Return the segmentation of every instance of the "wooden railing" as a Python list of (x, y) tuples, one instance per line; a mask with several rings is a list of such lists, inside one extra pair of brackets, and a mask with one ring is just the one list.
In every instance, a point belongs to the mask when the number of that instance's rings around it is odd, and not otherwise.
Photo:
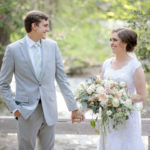
[[(76, 123), (72, 124), (70, 119), (59, 119), (56, 126), (56, 134), (69, 134), (92, 135), (96, 134), (93, 129), (90, 125), (90, 120), (85, 120), (84, 122), (80, 123)], [(16, 133), (17, 131), (17, 122), (13, 117), (1, 116), (0, 119), (0, 133)], [(148, 118), (142, 118), (142, 136), (148, 136), (148, 150), (150, 150), (150, 119)]]

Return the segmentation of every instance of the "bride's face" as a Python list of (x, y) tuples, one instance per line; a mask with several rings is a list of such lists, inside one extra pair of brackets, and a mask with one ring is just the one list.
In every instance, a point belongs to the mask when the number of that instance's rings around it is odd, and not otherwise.
[(116, 54), (124, 51), (125, 53), (126, 51), (126, 45), (128, 45), (119, 38), (117, 33), (115, 32), (111, 34), (110, 41), (110, 46), (112, 50), (113, 53)]

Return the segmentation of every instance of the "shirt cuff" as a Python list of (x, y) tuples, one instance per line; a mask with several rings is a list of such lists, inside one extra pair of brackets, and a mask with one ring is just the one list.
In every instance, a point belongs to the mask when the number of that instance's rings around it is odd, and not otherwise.
[(18, 109), (16, 109), (12, 111), (13, 115)]

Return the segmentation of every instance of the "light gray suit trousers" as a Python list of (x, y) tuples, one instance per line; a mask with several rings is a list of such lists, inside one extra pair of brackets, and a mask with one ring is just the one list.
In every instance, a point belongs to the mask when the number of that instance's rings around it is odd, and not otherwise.
[(19, 118), (18, 123), (18, 136), (19, 146), (19, 150), (34, 150), (36, 143), (36, 139), (38, 136), (38, 150), (52, 150), (54, 149), (55, 133), (55, 125), (48, 126), (46, 122), (43, 113), (42, 106), (40, 103), (36, 109), (27, 120), (23, 120), (25, 119), (22, 117)]

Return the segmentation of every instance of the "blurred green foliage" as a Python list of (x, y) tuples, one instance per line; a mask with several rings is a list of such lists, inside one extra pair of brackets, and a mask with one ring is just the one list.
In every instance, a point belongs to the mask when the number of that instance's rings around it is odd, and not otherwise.
[(137, 32), (139, 37), (137, 50), (136, 51), (137, 55), (143, 62), (146, 71), (149, 71), (149, 67), (148, 58), (150, 55), (149, 51), (150, 47), (149, 37), (150, 27), (149, 19), (150, 1), (148, 0), (71, 0), (73, 1), (67, 0), (61, 0), (56, 10), (56, 15), (54, 18), (54, 26), (53, 31), (51, 34), (52, 38), (57, 40), (64, 56), (73, 57), (80, 57), (86, 60), (91, 61), (98, 61), (103, 62), (104, 60), (112, 55), (111, 51), (109, 47), (109, 37), (112, 29), (123, 26), (128, 27), (132, 27)]
[[(0, 34), (0, 43), (4, 48), (7, 43), (15, 41), (21, 38), (25, 35), (25, 31), (23, 25), (23, 19), (25, 14), (30, 10), (34, 9), (38, 9), (48, 13), (51, 20), (51, 32), (49, 33), (49, 37), (57, 41), (64, 57), (75, 57), (84, 59), (90, 62), (103, 62), (104, 60), (112, 55), (111, 51), (109, 47), (109, 39), (112, 29), (122, 26), (129, 26), (136, 30), (139, 36), (139, 45), (136, 52), (139, 58), (147, 63), (144, 64), (146, 71), (149, 71), (148, 67), (145, 64), (148, 64), (147, 61), (150, 54), (150, 45), (148, 40), (150, 35), (149, 24), (149, 20), (150, 0), (29, 0), (0, 0), (0, 26), (6, 34)], [(1, 43), (1, 39), (6, 35), (8, 40), (6, 44)], [(1, 46), (1, 51), (3, 54), (3, 49)]]
[(149, 10), (143, 11), (135, 11), (131, 14), (133, 15), (132, 19), (130, 19), (128, 20), (129, 24), (129, 26), (133, 28), (138, 34), (138, 45), (137, 50), (136, 52), (138, 57), (141, 61), (143, 65), (146, 72), (150, 72), (150, 58), (149, 60), (150, 56), (150, 39), (149, 41), (150, 37), (150, 8)]

